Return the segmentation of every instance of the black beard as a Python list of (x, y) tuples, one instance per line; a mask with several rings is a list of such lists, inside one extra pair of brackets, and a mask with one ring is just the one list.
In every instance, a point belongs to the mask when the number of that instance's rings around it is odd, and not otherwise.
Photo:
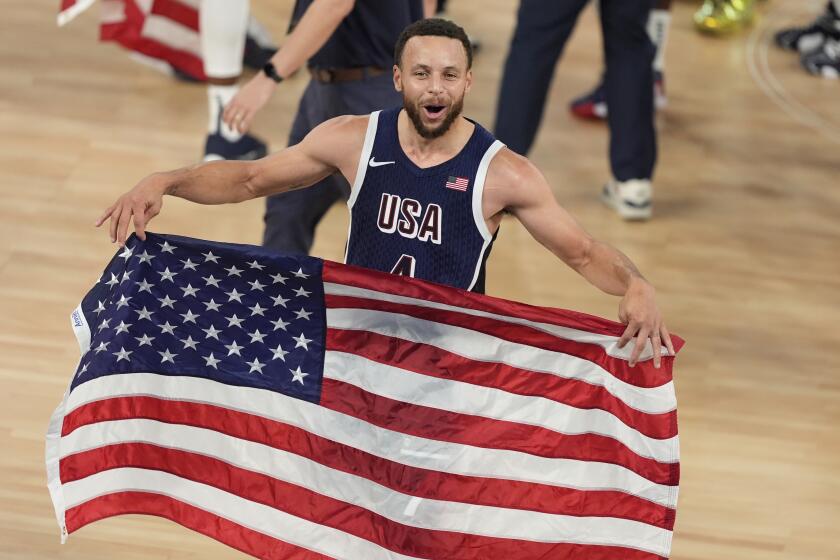
[(438, 138), (445, 134), (450, 128), (453, 123), (460, 115), (463, 109), (463, 97), (452, 105), (449, 112), (446, 117), (437, 128), (431, 129), (425, 126), (422, 121), (419, 108), (416, 105), (412, 104), (404, 97), (404, 108), (418, 134), (425, 139), (433, 139)]

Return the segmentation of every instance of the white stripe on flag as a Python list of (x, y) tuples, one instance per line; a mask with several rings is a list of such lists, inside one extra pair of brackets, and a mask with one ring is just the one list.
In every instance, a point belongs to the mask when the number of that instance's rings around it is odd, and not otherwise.
[(121, 491), (137, 491), (168, 496), (268, 536), (341, 560), (355, 560), (362, 558), (373, 560), (416, 560), (416, 558), (400, 554), (383, 548), (369, 541), (330, 527), (300, 518), (201, 483), (194, 482), (165, 472), (133, 468), (123, 468), (102, 471), (80, 480), (64, 484), (64, 492), (70, 504), (80, 504), (97, 497)]
[(651, 438), (628, 426), (609, 412), (598, 409), (581, 409), (538, 397), (517, 395), (506, 391), (445, 379), (441, 379), (411, 372), (369, 360), (363, 357), (340, 352), (327, 351), (323, 376), (354, 385), (372, 393), (405, 402), (460, 413), (538, 426), (563, 434), (598, 434), (616, 439), (638, 455), (667, 463), (676, 462), (676, 451), (678, 447), (678, 435), (668, 439)]
[[(348, 285), (324, 282), (324, 288), (326, 294), (370, 299), (374, 301), (383, 301), (457, 312), (475, 316), (494, 319), (505, 322), (531, 327), (567, 340), (583, 343), (593, 344), (601, 346), (608, 355), (629, 361), (632, 351), (631, 344), (620, 349), (617, 344), (620, 337), (604, 335), (582, 330), (529, 320), (513, 316), (499, 314), (426, 300), (375, 291)], [(640, 356), (640, 360), (652, 359), (652, 349), (648, 345)], [(663, 345), (662, 349), (663, 355), (667, 355), (667, 349)]]
[(613, 395), (631, 407), (646, 413), (662, 413), (671, 411), (677, 406), (672, 382), (653, 388), (636, 387), (617, 378), (595, 363), (573, 356), (508, 341), (480, 332), (396, 313), (363, 309), (327, 308), (327, 323), (329, 328), (364, 330), (419, 343), (428, 344), (473, 360), (506, 364), (511, 366), (555, 375), (559, 377), (579, 379), (593, 385), (602, 386)]
[(206, 379), (141, 373), (107, 375), (79, 385), (69, 395), (66, 414), (87, 403), (120, 396), (150, 396), (167, 399), (211, 404), (268, 418), (295, 426), (314, 434), (386, 459), (417, 467), (451, 473), (539, 483), (586, 490), (618, 490), (672, 508), (676, 506), (678, 487), (656, 484), (623, 467), (611, 464), (565, 459), (545, 458), (514, 451), (488, 449), (417, 437), (378, 427), (350, 416), (333, 411), (319, 405), (266, 390), (238, 386), (234, 392), (228, 385)]
[(195, 31), (167, 17), (150, 14), (146, 19), (143, 26), (142, 35), (146, 38), (157, 41), (171, 48), (188, 52), (197, 57), (201, 57), (202, 53), (199, 34)]
[(369, 510), (402, 524), (426, 529), (461, 532), (497, 538), (523, 539), (533, 541), (620, 546), (646, 550), (658, 554), (665, 554), (662, 544), (670, 539), (670, 531), (636, 521), (610, 517), (580, 517), (428, 499), (418, 500), (412, 496), (392, 490), (366, 479), (324, 466), (314, 461), (264, 445), (228, 436), (211, 430), (148, 420), (137, 419), (103, 422), (79, 428), (62, 440), (62, 454), (66, 456), (77, 452), (125, 442), (143, 442), (212, 457), (241, 468), (260, 473)]

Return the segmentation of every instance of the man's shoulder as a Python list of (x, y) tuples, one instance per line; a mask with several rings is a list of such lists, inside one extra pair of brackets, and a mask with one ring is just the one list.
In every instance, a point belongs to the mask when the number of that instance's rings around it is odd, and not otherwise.
[(488, 170), (487, 181), (494, 184), (512, 186), (527, 183), (535, 176), (541, 174), (536, 167), (528, 158), (517, 153), (506, 147), (502, 147), (493, 158)]
[(369, 115), (342, 115), (328, 120), (323, 123), (314, 129), (313, 132), (317, 131), (319, 134), (332, 135), (339, 135), (345, 139), (359, 135), (364, 138), (369, 122)]

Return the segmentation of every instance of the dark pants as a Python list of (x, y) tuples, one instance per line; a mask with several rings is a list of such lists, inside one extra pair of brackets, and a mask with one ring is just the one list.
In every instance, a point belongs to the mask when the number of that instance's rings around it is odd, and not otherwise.
[[(652, 60), (656, 51), (645, 29), (653, 0), (600, 0), (600, 14), (603, 36), (606, 72), (604, 76), (610, 135), (610, 161), (614, 177), (619, 181), (651, 178), (656, 160), (656, 140), (654, 124)], [(519, 8), (517, 25), (506, 63), (498, 104), (495, 129), (496, 136), (514, 151), (524, 155), (530, 150), (542, 118), (546, 99), (557, 62), (580, 14), (589, 0), (522, 0)]]
[[(350, 186), (343, 176), (335, 174), (310, 187), (269, 197), (266, 202), (265, 223), (263, 245), (274, 250), (292, 254), (308, 254), (313, 243), (315, 227), (332, 204), (349, 195)], [(289, 145), (297, 144), (315, 127), (325, 121), (341, 115), (364, 115), (376, 110), (402, 105), (401, 95), (394, 90), (391, 74), (387, 72), (382, 75), (357, 81), (334, 84), (325, 84), (311, 80), (303, 95), (289, 137)]]

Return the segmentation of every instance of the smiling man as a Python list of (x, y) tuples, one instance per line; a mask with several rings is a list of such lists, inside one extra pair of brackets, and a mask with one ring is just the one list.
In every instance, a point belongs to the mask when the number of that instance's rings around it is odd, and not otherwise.
[(395, 45), (394, 86), (403, 95), (403, 107), (375, 112), (368, 116), (344, 116), (327, 121), (313, 130), (299, 143), (255, 162), (224, 161), (207, 163), (184, 169), (150, 175), (118, 199), (97, 221), (97, 227), (110, 218), (111, 240), (124, 243), (131, 223), (142, 240), (147, 222), (160, 212), (165, 194), (204, 204), (232, 203), (307, 187), (334, 173), (341, 173), (352, 186), (348, 207), (352, 216), (345, 259), (346, 263), (483, 292), (486, 261), (504, 213), (513, 214), (540, 243), (602, 291), (622, 297), (618, 318), (627, 325), (619, 344), (636, 339), (630, 362), (633, 366), (648, 340), (653, 344), (655, 365), (659, 365), (662, 342), (673, 353), (670, 337), (656, 303), (654, 290), (624, 254), (590, 236), (556, 201), (544, 176), (525, 158), (508, 149), (479, 124), (461, 116), (464, 100), (472, 85), (472, 50), (465, 31), (452, 22), (429, 18), (406, 27)]

